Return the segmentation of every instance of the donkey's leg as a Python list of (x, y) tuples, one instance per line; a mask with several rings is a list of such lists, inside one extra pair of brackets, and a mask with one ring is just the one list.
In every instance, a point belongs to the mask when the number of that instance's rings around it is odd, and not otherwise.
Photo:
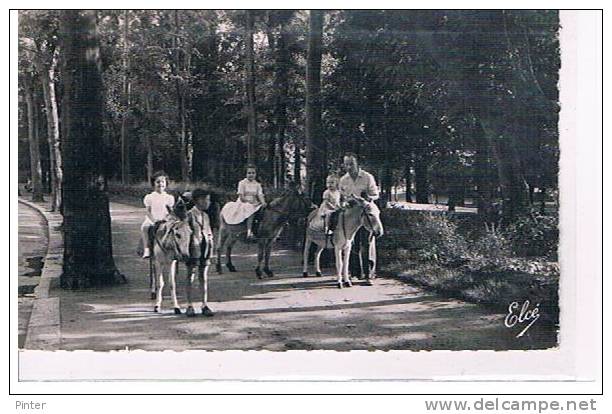
[(227, 246), (226, 253), (226, 265), (228, 269), (231, 272), (236, 272), (236, 269), (233, 264), (231, 254), (233, 246), (236, 242), (238, 238), (228, 232), (228, 239), (226, 242)]
[(373, 237), (370, 239), (369, 250), (369, 254), (368, 263), (370, 267), (370, 278), (372, 279), (376, 277), (377, 258), (376, 243), (376, 239), (377, 238)]
[(156, 297), (156, 293), (157, 277), (155, 264), (155, 260), (152, 252), (149, 258), (149, 277), (150, 299), (155, 301)]
[(342, 288), (342, 281), (343, 261), (342, 254), (343, 250), (339, 247), (334, 247), (336, 266), (337, 280), (337, 284), (338, 288)]
[(303, 256), (303, 277), (308, 277), (308, 259), (310, 248), (312, 241), (307, 235), (306, 238), (304, 245)]
[(163, 296), (164, 280), (164, 274), (166, 265), (165, 261), (157, 261), (157, 281), (158, 279), (157, 286), (157, 297), (156, 304), (154, 308), (154, 312), (161, 312), (161, 308)]
[(179, 306), (177, 297), (176, 286), (176, 274), (177, 270), (178, 262), (177, 260), (172, 260), (170, 267), (170, 275), (171, 291), (172, 301), (173, 299), (174, 313), (177, 314), (181, 314), (180, 306)]
[(201, 311), (204, 316), (213, 316), (214, 312), (210, 308), (208, 305), (208, 274), (209, 266), (205, 265), (198, 268), (198, 275), (200, 286), (201, 297), (202, 303)]
[(274, 275), (269, 266), (270, 257), (271, 255), (271, 251), (273, 243), (273, 239), (269, 239), (264, 245), (264, 271), (268, 277), (273, 277)]
[(317, 249), (315, 252), (314, 260), (315, 264), (315, 270), (317, 278), (322, 276), (320, 264), (320, 259), (322, 252), (324, 249), (324, 247), (320, 246), (317, 245)]
[(348, 287), (352, 286), (349, 275), (349, 263), (351, 248), (351, 243), (348, 243), (346, 247), (343, 250), (343, 254), (344, 258), (343, 263), (342, 270), (344, 285)]
[(262, 279), (263, 275), (262, 271), (261, 270), (261, 265), (263, 261), (264, 257), (264, 252), (265, 248), (264, 246), (265, 242), (260, 239), (258, 242), (257, 264), (255, 271), (257, 278)]

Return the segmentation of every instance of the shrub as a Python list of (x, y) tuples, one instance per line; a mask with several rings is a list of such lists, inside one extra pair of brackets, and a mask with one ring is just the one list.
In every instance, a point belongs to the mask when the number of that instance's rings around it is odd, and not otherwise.
[(494, 230), (490, 231), (486, 231), (481, 237), (477, 238), (471, 246), (471, 249), (476, 256), (495, 257), (509, 257), (512, 253), (510, 243), (502, 232)]
[[(168, 187), (168, 192), (176, 196), (177, 195), (198, 188), (206, 189), (212, 191), (217, 197), (219, 201), (223, 204), (228, 201), (235, 199), (235, 192), (214, 186), (205, 182), (191, 182), (187, 183), (179, 181), (170, 180)], [(111, 195), (115, 195), (124, 198), (132, 199), (136, 202), (141, 203), (144, 196), (152, 191), (151, 185), (147, 182), (139, 182), (127, 184), (123, 184), (115, 181), (108, 182), (108, 190)]]
[(418, 222), (416, 227), (423, 246), (418, 252), (418, 257), (422, 260), (432, 260), (450, 266), (455, 266), (463, 264), (469, 261), (472, 256), (467, 239), (457, 231), (457, 225), (450, 220), (447, 215), (435, 214), (425, 214), (420, 222)]
[(505, 230), (508, 240), (511, 242), (514, 253), (519, 256), (530, 257), (546, 257), (552, 260), (556, 260), (559, 234), (558, 229), (558, 213), (545, 215), (535, 210), (527, 214), (518, 217), (515, 222), (509, 225)]

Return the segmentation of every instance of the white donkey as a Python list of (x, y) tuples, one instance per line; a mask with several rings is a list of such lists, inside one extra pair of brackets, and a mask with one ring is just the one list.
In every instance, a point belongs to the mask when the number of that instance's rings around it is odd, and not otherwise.
[(153, 252), (155, 260), (156, 282), (156, 286), (153, 287), (156, 294), (156, 303), (154, 309), (155, 312), (161, 312), (164, 284), (164, 274), (169, 275), (171, 286), (171, 293), (175, 314), (181, 314), (176, 292), (176, 277), (177, 265), (179, 261), (187, 263), (190, 258), (190, 242), (193, 231), (187, 219), (186, 206), (181, 197), (179, 199), (165, 221), (161, 223), (155, 232), (153, 243)]
[(349, 277), (349, 260), (352, 244), (357, 231), (363, 226), (376, 237), (382, 236), (384, 232), (380, 217), (380, 211), (376, 205), (361, 198), (351, 198), (348, 207), (343, 209), (339, 212), (338, 222), (330, 242), (325, 234), (323, 220), (316, 216), (317, 210), (310, 215), (307, 226), (303, 257), (303, 276), (308, 278), (308, 259), (311, 243), (315, 243), (318, 247), (314, 255), (316, 276), (321, 276), (320, 259), (322, 251), (326, 248), (334, 248), (338, 288), (353, 286)]

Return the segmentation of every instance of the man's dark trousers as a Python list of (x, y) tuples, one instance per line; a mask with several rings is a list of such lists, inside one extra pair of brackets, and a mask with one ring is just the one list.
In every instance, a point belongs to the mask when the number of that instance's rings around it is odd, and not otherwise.
[(370, 242), (370, 232), (363, 227), (361, 227), (358, 231), (353, 242), (350, 255), (349, 268), (351, 276), (360, 278), (363, 277), (368, 278), (370, 277), (371, 265), (369, 258)]

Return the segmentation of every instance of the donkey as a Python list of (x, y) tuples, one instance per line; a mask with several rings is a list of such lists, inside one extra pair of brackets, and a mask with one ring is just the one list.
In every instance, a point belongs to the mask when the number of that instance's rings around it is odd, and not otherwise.
[[(273, 242), (277, 239), (286, 223), (295, 222), (306, 217), (314, 206), (307, 197), (293, 186), (285, 194), (271, 202), (262, 212), (262, 218), (257, 232), (258, 252), (258, 262), (255, 272), (259, 279), (264, 278), (261, 267), (264, 263), (263, 271), (267, 277), (273, 277), (274, 275), (269, 266), (270, 256)], [(220, 275), (223, 271), (221, 261), (222, 251), (226, 248), (226, 266), (230, 272), (235, 272), (236, 268), (232, 263), (231, 255), (232, 247), (241, 235), (247, 231), (245, 222), (234, 225), (227, 224), (224, 219), (222, 210), (220, 214), (220, 222), (216, 252), (217, 257), (216, 270)]]
[(334, 248), (338, 288), (353, 286), (349, 277), (349, 260), (352, 244), (357, 231), (363, 226), (375, 237), (380, 237), (385, 233), (380, 218), (380, 211), (375, 203), (366, 201), (361, 198), (351, 198), (348, 207), (343, 209), (339, 212), (338, 222), (332, 236), (330, 245), (322, 221), (317, 225), (315, 221), (317, 217), (312, 214), (309, 218), (306, 233), (303, 256), (303, 277), (308, 277), (308, 259), (311, 243), (315, 243), (317, 247), (315, 254), (315, 266), (316, 276), (321, 277), (320, 258), (322, 251), (326, 248)]
[(186, 205), (181, 196), (177, 202), (165, 221), (161, 222), (155, 230), (153, 242), (153, 252), (155, 260), (155, 269), (157, 274), (155, 290), (156, 294), (156, 303), (154, 308), (154, 312), (161, 312), (161, 307), (163, 295), (164, 281), (164, 274), (168, 274), (171, 285), (171, 292), (174, 309), (174, 314), (181, 314), (176, 293), (176, 277), (177, 265), (179, 261), (186, 263), (190, 260), (190, 243), (193, 231), (187, 219)]

